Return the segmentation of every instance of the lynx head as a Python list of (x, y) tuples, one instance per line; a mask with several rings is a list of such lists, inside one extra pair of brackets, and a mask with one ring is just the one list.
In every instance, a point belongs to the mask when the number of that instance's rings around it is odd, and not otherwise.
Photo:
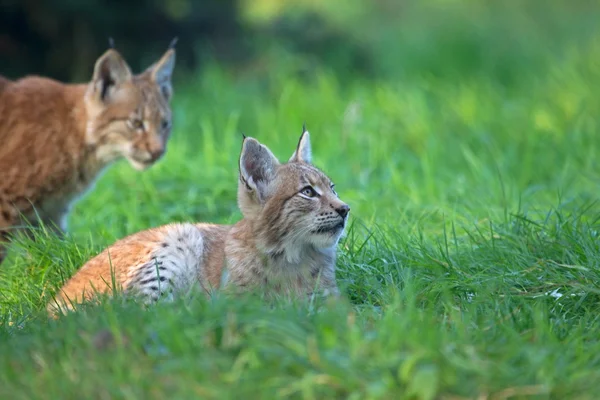
[(96, 62), (92, 79), (87, 88), (85, 96), (85, 103), (88, 118), (86, 136), (87, 143), (94, 148), (99, 159), (104, 164), (125, 157), (135, 169), (143, 170), (155, 163), (165, 152), (167, 143), (171, 130), (171, 111), (169, 103), (173, 93), (171, 83), (171, 78), (175, 63), (175, 51), (173, 42), (164, 55), (156, 62), (139, 75), (133, 75), (127, 63), (115, 49), (109, 49)]
[(251, 221), (260, 244), (268, 253), (282, 253), (292, 248), (301, 249), (308, 245), (320, 249), (334, 247), (342, 234), (348, 218), (350, 207), (339, 198), (329, 177), (311, 164), (311, 149), (309, 132), (304, 129), (295, 151), (287, 163), (280, 163), (270, 150), (253, 138), (244, 138), (240, 159), (240, 168), (238, 192), (238, 203), (245, 218)]

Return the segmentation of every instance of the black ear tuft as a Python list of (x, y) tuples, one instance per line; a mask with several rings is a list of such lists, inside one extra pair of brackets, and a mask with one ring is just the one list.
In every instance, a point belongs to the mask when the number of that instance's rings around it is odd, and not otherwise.
[(303, 122), (302, 130), (302, 134), (306, 132), (307, 132), (306, 126), (306, 122)]
[(111, 37), (108, 38), (109, 48), (114, 49), (115, 47), (114, 39)]
[(168, 49), (174, 49), (176, 45), (178, 42), (178, 37), (174, 37), (170, 43), (168, 47)]

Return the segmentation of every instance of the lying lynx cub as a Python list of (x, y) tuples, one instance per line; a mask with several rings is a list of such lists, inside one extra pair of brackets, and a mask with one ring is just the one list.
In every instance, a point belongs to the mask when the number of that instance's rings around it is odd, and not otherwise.
[(139, 75), (132, 75), (129, 67), (116, 50), (110, 49), (96, 61), (91, 83), (85, 84), (65, 84), (46, 78), (31, 76), (13, 82), (0, 76), (0, 264), (4, 258), (10, 233), (28, 224), (37, 225), (40, 219), (59, 234), (66, 230), (66, 217), (73, 202), (88, 190), (104, 168), (116, 160), (124, 157), (137, 169), (145, 169), (154, 163), (163, 155), (171, 129), (171, 113), (169, 103), (172, 96), (171, 77), (175, 62), (173, 43), (160, 60)]
[(239, 163), (238, 203), (244, 218), (233, 226), (183, 223), (171, 224), (139, 232), (120, 240), (86, 263), (64, 286), (54, 300), (47, 305), (51, 314), (91, 298), (96, 293), (109, 293), (113, 281), (127, 293), (134, 293), (148, 302), (155, 301), (164, 294), (185, 290), (196, 284), (205, 290), (221, 287), (264, 290), (285, 295), (309, 295), (317, 289), (325, 294), (338, 294), (335, 276), (336, 247), (346, 225), (350, 207), (338, 198), (331, 181), (323, 172), (311, 165), (311, 153), (309, 133), (304, 130), (296, 150), (288, 162), (281, 164), (267, 147), (252, 138), (244, 138)]

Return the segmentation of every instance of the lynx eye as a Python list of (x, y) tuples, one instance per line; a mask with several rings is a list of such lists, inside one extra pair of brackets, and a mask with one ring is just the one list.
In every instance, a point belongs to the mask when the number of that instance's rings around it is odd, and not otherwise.
[(144, 124), (142, 120), (138, 119), (134, 119), (129, 121), (129, 126), (130, 124), (131, 129), (136, 130), (141, 130), (144, 128)]
[(318, 195), (317, 194), (315, 190), (310, 186), (305, 186), (300, 192), (300, 194), (306, 197), (311, 198), (312, 198)]
[(335, 190), (335, 184), (331, 184), (330, 189), (331, 189), (333, 193), (337, 195), (337, 192)]
[(165, 119), (162, 119), (161, 122), (161, 127), (163, 130), (167, 129), (170, 125), (170, 124), (169, 120)]

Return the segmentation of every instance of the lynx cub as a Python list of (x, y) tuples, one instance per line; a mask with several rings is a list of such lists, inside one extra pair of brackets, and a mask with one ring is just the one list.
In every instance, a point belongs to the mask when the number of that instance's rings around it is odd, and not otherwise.
[(268, 148), (252, 138), (244, 138), (239, 164), (238, 203), (244, 218), (233, 226), (184, 223), (171, 224), (139, 232), (120, 240), (86, 263), (61, 289), (55, 299), (48, 304), (48, 311), (53, 313), (93, 297), (94, 292), (108, 293), (113, 281), (126, 292), (135, 293), (149, 303), (173, 291), (183, 291), (198, 283), (203, 290), (221, 287), (245, 289), (259, 288), (264, 291), (286, 295), (309, 295), (318, 288), (325, 294), (338, 294), (335, 276), (336, 247), (346, 225), (350, 207), (338, 198), (331, 180), (322, 172), (311, 164), (311, 151), (309, 133), (303, 129), (297, 148), (287, 163), (280, 163)]
[(162, 58), (141, 74), (133, 75), (125, 60), (113, 48), (106, 51), (96, 62), (91, 82), (87, 84), (66, 84), (42, 77), (32, 76), (13, 81), (0, 76), (0, 264), (4, 258), (10, 233), (28, 224), (37, 225), (40, 220), (59, 233), (66, 231), (66, 217), (73, 202), (88, 190), (104, 168), (118, 159), (125, 158), (137, 169), (142, 170), (153, 164), (163, 155), (171, 129), (171, 113), (169, 102), (172, 96), (171, 77), (175, 63), (175, 50), (171, 45)]

